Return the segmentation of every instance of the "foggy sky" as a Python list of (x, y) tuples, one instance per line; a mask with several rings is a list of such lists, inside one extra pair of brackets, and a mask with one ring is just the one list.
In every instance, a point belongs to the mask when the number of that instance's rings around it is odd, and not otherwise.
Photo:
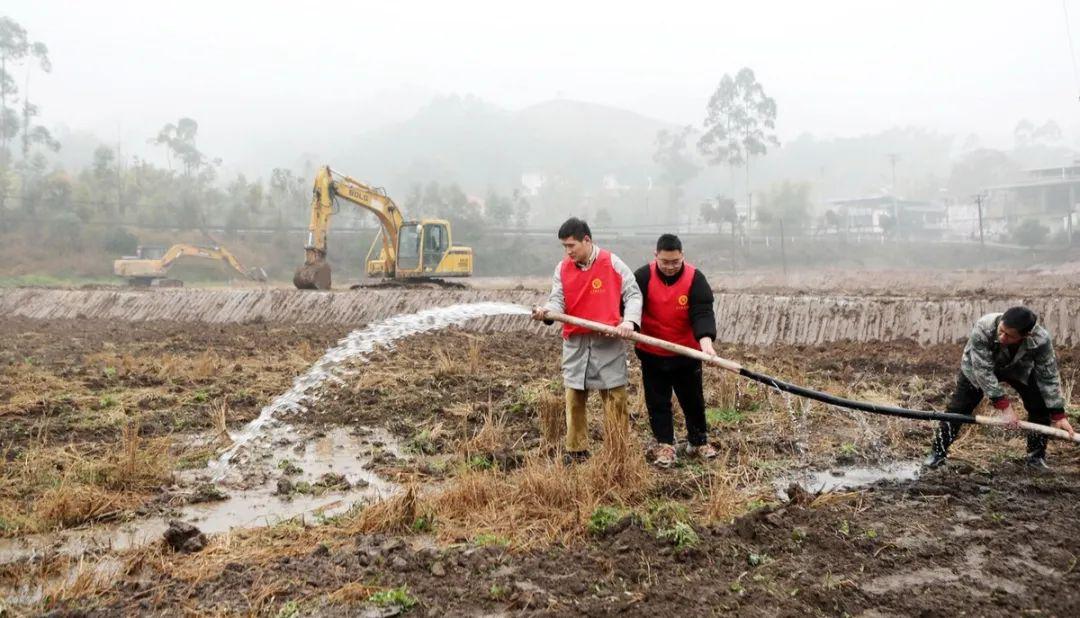
[[(154, 2), (15, 0), (2, 10), (50, 46), (53, 74), (32, 76), (31, 96), (43, 108), (42, 123), (92, 131), (110, 143), (120, 137), (135, 151), (148, 149), (145, 142), (163, 124), (185, 115), (199, 120), (202, 148), (234, 165), (258, 161), (260, 147), (279, 139), (316, 149), (336, 135), (353, 135), (379, 124), (403, 119), (433, 94), (471, 94), (511, 110), (558, 97), (612, 105), (671, 122), (700, 125), (706, 100), (723, 74), (749, 65), (779, 105), (778, 132), (782, 140), (808, 131), (819, 136), (851, 136), (910, 124), (961, 135), (977, 132), (985, 143), (1008, 146), (1013, 125), (1024, 116), (1038, 123), (1053, 117), (1062, 127), (1070, 144), (1080, 141), (1080, 105), (1060, 0), (956, 2), (661, 2), (631, 6), (624, 2), (273, 2)], [(1080, 0), (1066, 0), (1075, 36), (1080, 34)]]

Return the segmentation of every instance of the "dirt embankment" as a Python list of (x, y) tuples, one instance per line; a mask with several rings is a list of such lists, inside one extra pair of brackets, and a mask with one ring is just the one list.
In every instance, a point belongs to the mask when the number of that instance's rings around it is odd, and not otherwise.
[[(168, 321), (217, 324), (234, 323), (318, 324), (354, 327), (393, 315), (461, 303), (497, 301), (529, 306), (543, 302), (545, 294), (535, 291), (483, 290), (442, 291), (365, 290), (315, 293), (295, 290), (261, 289), (186, 289), (141, 291), (113, 290), (0, 289), (0, 315), (47, 319), (101, 319), (131, 321)], [(910, 340), (923, 345), (963, 341), (977, 317), (1021, 302), (1035, 309), (1060, 346), (1080, 343), (1080, 298), (1066, 296), (921, 298), (902, 296), (830, 296), (717, 293), (716, 308), (721, 341), (748, 345), (797, 344), (820, 344), (842, 341), (864, 342)], [(483, 332), (543, 332), (549, 329), (523, 316), (495, 316), (472, 321), (466, 327)]]

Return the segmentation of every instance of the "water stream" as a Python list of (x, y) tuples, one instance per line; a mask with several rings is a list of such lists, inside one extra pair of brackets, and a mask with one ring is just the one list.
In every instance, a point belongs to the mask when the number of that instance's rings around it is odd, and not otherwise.
[(528, 310), (522, 306), (508, 303), (484, 302), (471, 304), (459, 304), (391, 317), (350, 333), (331, 348), (304, 373), (295, 379), (292, 387), (263, 408), (258, 417), (233, 436), (233, 445), (216, 460), (210, 463), (210, 468), (215, 471), (215, 481), (222, 481), (229, 474), (231, 462), (246, 451), (249, 460), (273, 445), (294, 437), (292, 428), (276, 419), (284, 411), (304, 411), (317, 397), (314, 391), (327, 380), (340, 381), (349, 374), (348, 366), (363, 361), (368, 354), (380, 347), (384, 347), (401, 338), (464, 323), (472, 319), (495, 315), (516, 314), (527, 314)]

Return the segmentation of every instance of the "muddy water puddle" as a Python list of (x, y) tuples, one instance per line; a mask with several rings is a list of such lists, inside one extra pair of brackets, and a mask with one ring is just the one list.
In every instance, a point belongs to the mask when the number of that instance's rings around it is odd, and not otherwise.
[[(381, 478), (369, 469), (374, 455), (384, 450), (398, 455), (399, 451), (392, 437), (383, 429), (363, 430), (360, 435), (338, 428), (305, 442), (303, 449), (286, 448), (273, 463), (275, 467), (286, 461), (291, 474), (279, 473), (278, 478), (287, 478), (291, 484), (305, 488), (305, 493), (279, 494), (277, 483), (272, 479), (257, 487), (231, 492), (225, 500), (184, 506), (169, 515), (112, 525), (108, 525), (0, 540), (0, 564), (47, 553), (73, 556), (122, 550), (154, 543), (161, 539), (168, 520), (175, 519), (194, 524), (207, 534), (223, 533), (233, 529), (269, 526), (298, 516), (328, 517), (345, 512), (354, 505), (384, 498), (395, 492), (398, 486)], [(317, 485), (326, 474), (342, 475), (350, 487), (323, 490)]]
[(783, 500), (788, 500), (788, 489), (793, 483), (812, 493), (825, 493), (868, 486), (881, 481), (909, 481), (918, 479), (921, 471), (921, 463), (917, 461), (901, 461), (875, 466), (852, 466), (834, 467), (823, 470), (808, 470), (785, 475), (772, 481), (777, 496)]

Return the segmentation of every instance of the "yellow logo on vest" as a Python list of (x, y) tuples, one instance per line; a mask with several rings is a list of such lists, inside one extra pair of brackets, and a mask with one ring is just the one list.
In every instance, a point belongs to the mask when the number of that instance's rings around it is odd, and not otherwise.
[(596, 278), (592, 280), (591, 285), (594, 290), (599, 290), (601, 289), (603, 284), (601, 279), (597, 278)]
[(686, 306), (688, 303), (688, 296), (686, 295), (681, 295), (677, 298), (677, 302), (679, 306)]

